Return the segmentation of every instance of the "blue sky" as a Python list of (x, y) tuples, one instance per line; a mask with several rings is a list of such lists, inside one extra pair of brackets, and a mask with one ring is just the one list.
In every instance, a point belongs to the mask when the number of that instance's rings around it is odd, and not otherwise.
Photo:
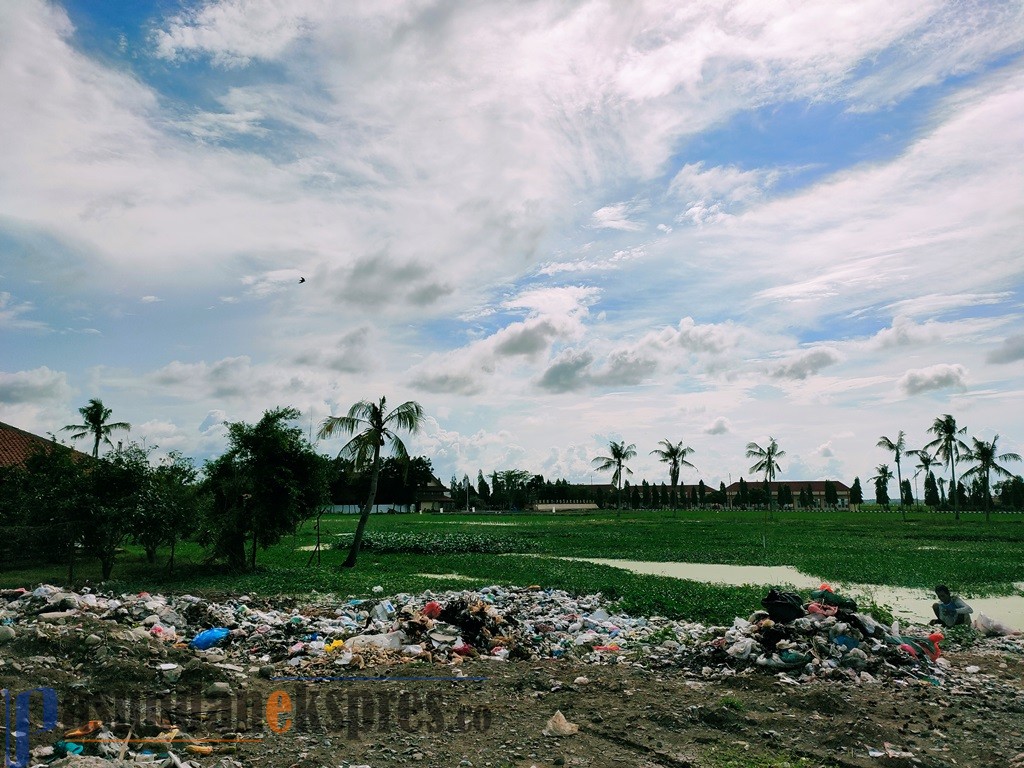
[(315, 422), (365, 397), (420, 401), (430, 418), (409, 449), (432, 457), (439, 476), (515, 468), (583, 481), (611, 439), (637, 444), (636, 478), (666, 479), (650, 453), (664, 437), (695, 448), (688, 483), (750, 476), (744, 446), (774, 436), (787, 453), (782, 479), (867, 478), (889, 457), (874, 444), (903, 429), (912, 448), (925, 444), (932, 419), (949, 412), (974, 435), (1024, 453), (1024, 328), (1021, 306), (1024, 265), (1024, 12), (1017, 2), (839, 2), (826, 5), (749, 2), (449, 2), (410, 0), (384, 4), (319, 0), (101, 3), (27, 0), (0, 8), (0, 418), (43, 435), (77, 419), (77, 407), (98, 396), (148, 444), (205, 459), (224, 448), (223, 420), (256, 420), (266, 408), (292, 404)]

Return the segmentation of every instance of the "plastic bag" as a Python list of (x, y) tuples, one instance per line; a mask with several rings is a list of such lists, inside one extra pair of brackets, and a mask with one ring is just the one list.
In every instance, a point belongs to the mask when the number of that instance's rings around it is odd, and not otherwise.
[(199, 650), (206, 650), (216, 645), (229, 635), (230, 630), (222, 627), (217, 627), (201, 632), (191, 641), (190, 646)]

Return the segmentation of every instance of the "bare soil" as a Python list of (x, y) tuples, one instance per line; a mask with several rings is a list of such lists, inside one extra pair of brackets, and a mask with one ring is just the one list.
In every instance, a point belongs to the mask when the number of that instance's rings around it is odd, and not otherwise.
[[(61, 722), (55, 731), (31, 736), (32, 747), (50, 745), (84, 719), (104, 719), (118, 737), (152, 737), (173, 725), (215, 747), (212, 756), (190, 755), (179, 742), (170, 746), (178, 756), (201, 766), (263, 765), (291, 767), (420, 765), (425, 766), (624, 766), (725, 768), (801, 766), (1024, 767), (1024, 656), (1003, 645), (984, 641), (968, 649), (946, 654), (952, 674), (940, 686), (926, 680), (864, 684), (823, 679), (793, 686), (764, 668), (731, 675), (670, 667), (661, 669), (622, 664), (595, 665), (566, 660), (501, 662), (473, 659), (457, 668), (424, 662), (343, 671), (349, 679), (304, 681), (262, 677), (249, 668), (242, 671), (215, 666), (186, 649), (125, 644), (104, 637), (102, 649), (84, 647), (80, 639), (23, 635), (0, 647), (0, 686), (13, 694), (42, 685), (57, 690)], [(558, 710), (579, 730), (571, 735), (544, 735), (546, 724)], [(182, 677), (170, 685), (156, 668), (159, 663), (180, 663)], [(230, 682), (233, 696), (224, 698), (202, 695), (214, 681)], [(32, 723), (42, 725), (36, 700)], [(140, 700), (142, 712), (127, 711)]]

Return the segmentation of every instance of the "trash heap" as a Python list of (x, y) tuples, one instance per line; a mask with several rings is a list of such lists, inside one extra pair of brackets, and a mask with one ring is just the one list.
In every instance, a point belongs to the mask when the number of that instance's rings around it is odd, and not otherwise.
[(898, 681), (922, 679), (937, 685), (941, 683), (948, 666), (941, 656), (940, 644), (945, 638), (941, 632), (903, 632), (897, 622), (886, 627), (867, 613), (858, 612), (855, 601), (838, 594), (826, 583), (812, 593), (812, 601), (804, 602), (798, 595), (771, 590), (762, 602), (763, 610), (756, 612), (747, 620), (737, 618), (731, 627), (717, 633), (703, 653), (706, 675), (723, 666), (734, 672), (756, 666), (775, 671), (784, 682), (799, 683), (815, 678), (846, 679), (859, 683), (873, 683), (882, 678)]
[[(43, 585), (35, 589), (0, 592), (0, 646), (24, 631), (38, 637), (62, 636), (82, 643), (102, 659), (112, 643), (140, 643), (182, 651), (240, 679), (257, 672), (267, 678), (339, 675), (348, 670), (421, 661), (451, 665), (473, 658), (491, 661), (572, 658), (585, 663), (627, 663), (688, 668), (704, 676), (727, 675), (761, 668), (797, 681), (816, 677), (871, 682), (880, 678), (941, 680), (943, 669), (939, 648), (943, 635), (922, 630), (902, 633), (898, 626), (885, 627), (825, 584), (805, 603), (799, 596), (772, 590), (762, 603), (762, 610), (723, 628), (658, 617), (632, 617), (620, 614), (600, 595), (574, 597), (563, 591), (492, 586), (477, 590), (385, 596), (378, 586), (372, 598), (339, 600), (324, 595), (303, 606), (287, 598), (258, 598), (245, 595), (217, 602), (189, 595), (107, 595)], [(160, 682), (174, 687), (182, 677), (183, 663), (164, 654), (153, 661)]]

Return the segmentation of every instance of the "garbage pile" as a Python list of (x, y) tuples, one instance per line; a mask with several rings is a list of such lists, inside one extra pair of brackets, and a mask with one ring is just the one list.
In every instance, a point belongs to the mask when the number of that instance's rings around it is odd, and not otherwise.
[(941, 656), (940, 644), (945, 638), (941, 632), (901, 632), (898, 622), (886, 627), (866, 613), (858, 612), (855, 601), (837, 594), (828, 584), (812, 593), (812, 601), (804, 602), (798, 595), (771, 590), (762, 603), (764, 610), (756, 612), (747, 620), (739, 618), (711, 642), (704, 655), (707, 664), (724, 665), (735, 671), (755, 666), (775, 671), (783, 681), (795, 684), (814, 678), (846, 679), (859, 683), (873, 683), (882, 677), (892, 680), (921, 679), (939, 685), (949, 664)]
[[(806, 603), (798, 596), (772, 590), (755, 613), (724, 628), (659, 617), (630, 617), (617, 612), (599, 595), (576, 597), (555, 589), (489, 587), (478, 590), (384, 596), (379, 586), (372, 598), (337, 600), (324, 595), (310, 605), (287, 607), (288, 599), (242, 596), (218, 602), (189, 595), (104, 595), (86, 590), (75, 592), (44, 584), (35, 589), (0, 592), (0, 648), (22, 631), (38, 636), (65, 635), (94, 648), (100, 658), (110, 640), (177, 648), (240, 678), (255, 673), (267, 678), (331, 675), (345, 670), (422, 661), (455, 665), (469, 658), (492, 661), (572, 658), (585, 663), (622, 663), (685, 667), (706, 676), (734, 674), (753, 667), (800, 679), (823, 676), (870, 683), (880, 677), (941, 679), (940, 633), (908, 632), (882, 625), (824, 584)], [(182, 664), (156, 658), (155, 671), (162, 683), (174, 686), (182, 676)]]

